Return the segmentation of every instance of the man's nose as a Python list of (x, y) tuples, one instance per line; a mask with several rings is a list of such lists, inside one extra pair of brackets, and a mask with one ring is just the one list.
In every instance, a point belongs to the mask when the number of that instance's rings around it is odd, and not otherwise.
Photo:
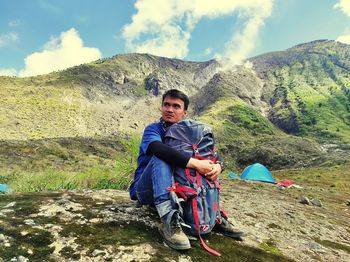
[(167, 111), (172, 112), (173, 112), (173, 108), (174, 109), (172, 106), (168, 106), (170, 107), (167, 107)]

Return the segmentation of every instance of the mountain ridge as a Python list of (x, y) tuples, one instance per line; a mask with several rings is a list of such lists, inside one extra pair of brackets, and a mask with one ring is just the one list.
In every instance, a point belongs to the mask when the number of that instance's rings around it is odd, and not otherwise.
[[(73, 67), (65, 70), (35, 77), (20, 78), (10, 77), (0, 77), (0, 101), (3, 109), (0, 115), (0, 139), (4, 141), (9, 140), (20, 140), (51, 139), (61, 137), (121, 137), (135, 133), (140, 134), (146, 124), (158, 119), (161, 94), (167, 89), (176, 88), (188, 93), (191, 99), (190, 117), (208, 122), (218, 131), (217, 141), (228, 155), (228, 159), (241, 164), (260, 159), (266, 153), (268, 157), (261, 161), (273, 165), (273, 155), (280, 152), (285, 160), (288, 154), (299, 154), (291, 149), (295, 140), (304, 141), (307, 146), (314, 149), (312, 154), (319, 155), (317, 159), (325, 161), (324, 152), (319, 147), (309, 144), (337, 144), (333, 149), (350, 150), (350, 62), (350, 46), (328, 40), (319, 40), (292, 47), (286, 50), (264, 54), (248, 59), (252, 66), (236, 66), (226, 71), (220, 71), (221, 65), (217, 60), (198, 62), (159, 57), (147, 54), (124, 54)], [(301, 157), (296, 161), (275, 166), (275, 168), (299, 165)], [(268, 129), (270, 133), (263, 133), (266, 124), (264, 118), (272, 124)], [(236, 137), (231, 136), (232, 130), (239, 130)], [(271, 148), (272, 141), (280, 141)], [(281, 149), (283, 144), (289, 145), (287, 149)], [(239, 155), (245, 155), (245, 159), (240, 159)], [(308, 161), (300, 166), (312, 164)], [(239, 116), (234, 111), (242, 112)], [(260, 150), (260, 158), (256, 154)], [(252, 132), (252, 128), (259, 131)]]

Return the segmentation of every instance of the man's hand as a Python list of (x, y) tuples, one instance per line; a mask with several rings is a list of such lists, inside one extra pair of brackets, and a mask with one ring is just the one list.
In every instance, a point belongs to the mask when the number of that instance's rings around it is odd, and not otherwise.
[(218, 177), (221, 172), (222, 171), (221, 166), (220, 164), (212, 164), (212, 170), (209, 172), (205, 174), (204, 174), (206, 178), (212, 181), (215, 181)]
[(207, 178), (212, 181), (215, 181), (221, 172), (221, 165), (219, 164), (214, 164), (214, 162), (210, 160), (200, 160), (193, 158), (191, 158), (188, 163), (187, 166), (187, 167), (191, 168), (195, 168), (199, 173), (203, 175)]
[(193, 168), (197, 170), (200, 174), (206, 174), (212, 171), (213, 169), (213, 161), (209, 160), (199, 160), (194, 158), (190, 158), (189, 162), (187, 163), (187, 167), (189, 168)]

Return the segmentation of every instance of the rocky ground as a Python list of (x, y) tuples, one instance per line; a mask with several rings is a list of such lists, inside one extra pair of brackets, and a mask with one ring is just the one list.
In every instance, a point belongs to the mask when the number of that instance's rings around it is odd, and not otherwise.
[(164, 245), (157, 231), (158, 218), (150, 207), (138, 207), (130, 201), (126, 192), (113, 190), (91, 191), (93, 190), (80, 191), (0, 195), (0, 261), (199, 261), (210, 261), (214, 260), (229, 261), (350, 261), (350, 203), (344, 200), (348, 195), (340, 199), (328, 199), (325, 193), (325, 198), (311, 199), (317, 189), (308, 187), (283, 189), (277, 185), (255, 182), (256, 183), (225, 179), (223, 181), (222, 202), (235, 226), (244, 230), (246, 234), (242, 241), (236, 241), (214, 233), (206, 239), (209, 245), (221, 253), (221, 258), (214, 257), (203, 250), (198, 241), (191, 242), (193, 248), (187, 252), (179, 252), (172, 250)]

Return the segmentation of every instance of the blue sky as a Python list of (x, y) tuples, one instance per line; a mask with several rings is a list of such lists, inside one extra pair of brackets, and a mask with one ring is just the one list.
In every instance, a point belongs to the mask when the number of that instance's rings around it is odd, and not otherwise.
[(196, 61), (204, 61), (214, 58), (227, 58), (234, 64), (240, 63), (246, 58), (267, 52), (287, 49), (297, 44), (320, 39), (331, 39), (350, 44), (350, 0), (0, 0), (0, 75), (28, 76), (42, 74), (122, 53), (139, 52)]

